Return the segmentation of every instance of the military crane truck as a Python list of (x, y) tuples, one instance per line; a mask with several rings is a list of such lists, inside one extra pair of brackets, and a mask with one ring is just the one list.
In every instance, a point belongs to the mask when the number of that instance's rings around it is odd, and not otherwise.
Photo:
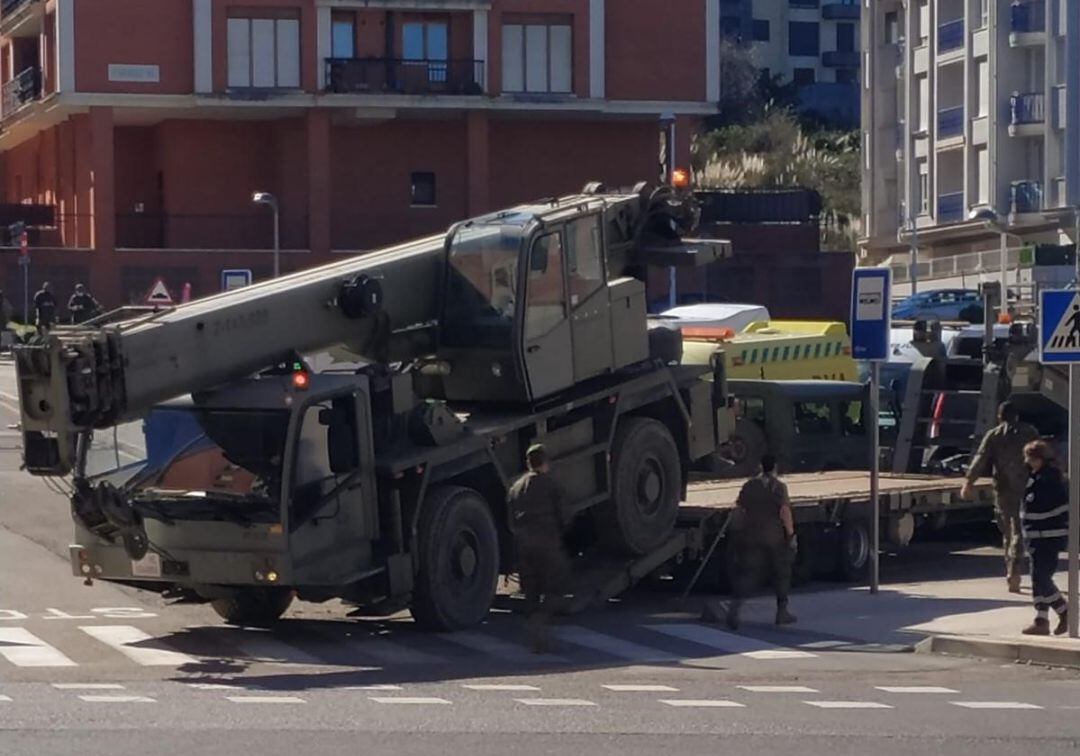
[[(409, 608), (418, 624), (445, 631), (482, 621), (493, 601), (499, 575), (515, 568), (504, 497), (529, 445), (542, 440), (554, 458), (554, 472), (566, 489), (587, 549), (633, 560), (671, 540), (691, 463), (715, 451), (727, 417), (721, 380), (706, 367), (680, 367), (678, 332), (647, 330), (644, 279), (646, 265), (703, 265), (726, 253), (727, 242), (684, 240), (695, 219), (693, 200), (666, 187), (614, 192), (594, 183), (579, 194), (511, 208), (454, 225), (445, 233), (101, 327), (60, 328), (15, 351), (26, 470), (37, 476), (69, 476), (76, 539), (69, 556), (76, 576), (135, 586), (181, 600), (207, 602), (229, 623), (264, 623), (280, 617), (294, 597), (317, 602), (339, 597), (375, 614)], [(100, 475), (87, 469), (93, 433), (145, 417), (146, 455)], [(365, 360), (355, 374), (312, 373), (298, 356), (341, 345)]]

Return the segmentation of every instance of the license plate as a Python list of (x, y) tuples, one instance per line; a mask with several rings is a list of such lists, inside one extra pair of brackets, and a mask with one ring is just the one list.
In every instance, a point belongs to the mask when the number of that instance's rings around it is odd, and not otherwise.
[(132, 561), (132, 574), (136, 577), (161, 577), (162, 573), (161, 559), (159, 554), (151, 552), (146, 554), (141, 560), (136, 561)]

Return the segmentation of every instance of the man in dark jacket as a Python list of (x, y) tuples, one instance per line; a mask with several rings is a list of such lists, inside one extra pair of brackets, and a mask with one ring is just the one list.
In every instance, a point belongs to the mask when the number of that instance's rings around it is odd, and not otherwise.
[(1022, 528), (1031, 559), (1032, 592), (1036, 615), (1035, 621), (1021, 632), (1028, 635), (1050, 635), (1049, 612), (1052, 608), (1060, 618), (1054, 632), (1057, 636), (1063, 634), (1068, 630), (1067, 603), (1054, 584), (1053, 577), (1058, 565), (1059, 555), (1067, 546), (1069, 503), (1068, 485), (1060, 471), (1052, 462), (1052, 456), (1048, 445), (1040, 440), (1027, 444), (1024, 449), (1024, 459), (1030, 471), (1021, 511)]
[(528, 630), (534, 652), (543, 652), (550, 646), (549, 627), (550, 617), (565, 587), (569, 569), (569, 561), (563, 546), (563, 531), (566, 524), (566, 494), (550, 473), (550, 464), (544, 447), (538, 443), (527, 450), (527, 472), (513, 484), (508, 494), (509, 526), (516, 541), (521, 589), (525, 595)]
[(36, 317), (37, 326), (39, 330), (47, 330), (54, 324), (56, 315), (57, 301), (53, 293), (49, 282), (44, 282), (41, 288), (34, 296), (33, 301)]
[(997, 525), (1002, 533), (1005, 553), (1007, 584), (1009, 592), (1019, 593), (1023, 558), (1020, 528), (1020, 507), (1028, 472), (1023, 460), (1023, 449), (1029, 443), (1039, 438), (1038, 432), (1032, 426), (1020, 421), (1019, 412), (1011, 402), (1005, 401), (998, 408), (999, 424), (986, 433), (968, 470), (967, 479), (961, 490), (961, 498), (970, 499), (973, 484), (978, 478), (993, 475)]
[(100, 306), (96, 300), (86, 289), (83, 284), (78, 283), (68, 302), (68, 309), (70, 313), (72, 324), (80, 324), (97, 316), (100, 312)]

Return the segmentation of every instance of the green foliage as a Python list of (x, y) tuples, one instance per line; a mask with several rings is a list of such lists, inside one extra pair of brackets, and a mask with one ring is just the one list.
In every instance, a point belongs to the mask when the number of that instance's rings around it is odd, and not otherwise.
[(787, 109), (768, 108), (762, 118), (749, 123), (728, 125), (700, 135), (692, 148), (697, 185), (704, 187), (727, 188), (776, 188), (802, 187), (816, 190), (822, 197), (826, 248), (852, 248), (861, 225), (861, 149), (859, 133), (819, 130), (808, 133), (795, 116)]

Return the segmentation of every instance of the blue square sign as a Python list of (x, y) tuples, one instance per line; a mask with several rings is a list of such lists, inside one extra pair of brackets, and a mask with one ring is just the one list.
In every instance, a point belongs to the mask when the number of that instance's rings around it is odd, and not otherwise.
[(1048, 290), (1040, 292), (1039, 325), (1040, 362), (1057, 364), (1080, 363), (1080, 290)]
[(891, 321), (891, 268), (860, 268), (853, 271), (851, 318), (852, 355), (856, 360), (875, 361), (887, 361), (889, 356)]

